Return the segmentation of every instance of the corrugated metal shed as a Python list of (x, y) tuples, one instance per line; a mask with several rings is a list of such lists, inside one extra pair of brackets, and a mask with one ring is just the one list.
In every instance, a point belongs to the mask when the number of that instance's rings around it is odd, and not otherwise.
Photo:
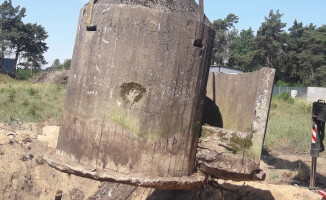
[(235, 69), (222, 66), (212, 65), (210, 67), (210, 72), (223, 73), (231, 74), (235, 74), (244, 73), (243, 71)]
[(4, 58), (4, 68), (3, 70), (2, 61), (0, 57), (0, 73), (5, 73), (11, 75), (15, 74), (14, 73), (14, 59), (6, 58)]

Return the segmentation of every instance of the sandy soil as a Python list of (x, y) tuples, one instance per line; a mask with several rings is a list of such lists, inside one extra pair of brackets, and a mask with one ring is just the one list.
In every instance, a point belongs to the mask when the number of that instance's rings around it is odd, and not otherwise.
[[(62, 191), (63, 197), (62, 199), (76, 199), (74, 200), (84, 199), (93, 194), (98, 190), (100, 183), (95, 181), (82, 178), (71, 175), (65, 174), (51, 168), (43, 161), (42, 156), (45, 151), (49, 148), (54, 148), (58, 133), (59, 127), (57, 126), (46, 126), (42, 129), (35, 124), (27, 124), (20, 126), (7, 126), (3, 124), (0, 124), (0, 182), (0, 199), (13, 200), (18, 200), (22, 199), (26, 200), (43, 199), (45, 200), (54, 199), (56, 194)], [(37, 130), (42, 130), (38, 134)]]
[[(127, 199), (218, 199), (256, 199), (279, 199), (318, 200), (322, 198), (314, 192), (308, 190), (308, 186), (310, 159), (309, 154), (300, 154), (281, 152), (273, 152), (265, 153), (262, 157), (261, 167), (268, 174), (265, 182), (240, 182), (224, 181), (218, 180), (219, 185), (226, 190), (223, 190), (207, 185), (199, 190), (185, 192), (181, 191), (160, 191), (148, 188), (144, 188), (112, 183), (100, 183), (100, 182), (62, 173), (50, 167), (43, 161), (42, 156), (49, 148), (54, 150), (58, 136), (59, 128), (58, 124), (54, 121), (50, 121), (40, 124), (31, 124), (17, 125), (0, 124), (0, 199), (16, 200), (54, 199), (57, 193), (62, 193), (62, 199), (67, 200), (71, 199), (75, 200), (84, 199), (94, 200)], [(319, 187), (326, 187), (326, 158), (322, 157), (318, 159), (318, 176), (317, 183)]]

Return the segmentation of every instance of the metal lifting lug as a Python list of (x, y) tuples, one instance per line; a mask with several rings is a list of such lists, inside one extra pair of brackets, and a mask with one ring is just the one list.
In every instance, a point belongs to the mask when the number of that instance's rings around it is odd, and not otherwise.
[(96, 25), (92, 25), (92, 21), (93, 9), (94, 5), (96, 1), (97, 0), (90, 0), (88, 4), (87, 22), (86, 27), (87, 31), (95, 31), (97, 30), (97, 26)]

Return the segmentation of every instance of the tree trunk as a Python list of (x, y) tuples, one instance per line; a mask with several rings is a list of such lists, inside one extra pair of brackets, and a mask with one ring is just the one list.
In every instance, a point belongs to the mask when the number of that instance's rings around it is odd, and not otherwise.
[(14, 74), (13, 74), (16, 79), (17, 73), (17, 64), (20, 51), (19, 52), (19, 47), (17, 47), (17, 48), (14, 61)]
[(270, 53), (271, 52), (267, 51), (267, 58), (266, 56), (267, 62), (267, 66), (269, 69), (271, 65), (270, 64)]
[(35, 68), (35, 54), (34, 52), (33, 57), (32, 64), (30, 69), (31, 73), (31, 76), (33, 76), (33, 68)]
[[(1, 69), (3, 70), (0, 70), (1, 73), (1, 71), (5, 72), (4, 59), (4, 49), (5, 51), (4, 44), (4, 38), (1, 38), (1, 55), (0, 53), (1, 59), (0, 57), (1, 61)], [(0, 30), (2, 30), (2, 24), (0, 27)], [(1, 34), (3, 34), (2, 32)]]
[(1, 48), (1, 59), (0, 57), (1, 61), (1, 66), (2, 70), (0, 70), (1, 71), (5, 72), (4, 59), (4, 48), (2, 43)]

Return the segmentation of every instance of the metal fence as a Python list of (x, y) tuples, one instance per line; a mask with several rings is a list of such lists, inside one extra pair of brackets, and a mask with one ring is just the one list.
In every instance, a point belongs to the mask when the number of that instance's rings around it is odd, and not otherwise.
[(275, 96), (283, 92), (285, 92), (291, 94), (291, 91), (298, 91), (294, 93), (296, 93), (296, 97), (301, 97), (305, 98), (307, 97), (308, 89), (307, 87), (288, 87), (274, 86), (273, 89), (273, 94), (271, 95)]

